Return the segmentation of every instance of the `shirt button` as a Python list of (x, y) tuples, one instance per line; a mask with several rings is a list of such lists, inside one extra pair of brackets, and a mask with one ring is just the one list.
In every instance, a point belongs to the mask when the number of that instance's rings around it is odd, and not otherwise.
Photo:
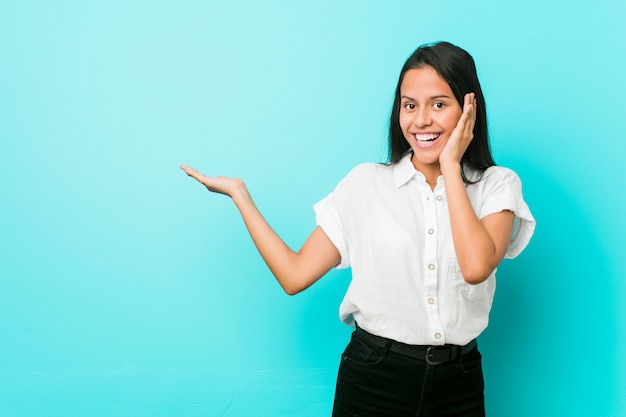
[(442, 201), (443, 197), (441, 195), (437, 195), (436, 199), (439, 201)]
[(434, 233), (434, 229), (429, 229), (428, 232), (428, 234), (432, 235)]
[(435, 333), (435, 335), (434, 335), (436, 339), (439, 339), (437, 340), (441, 339), (441, 334), (439, 333)]
[(432, 305), (432, 304), (436, 303), (435, 302), (434, 298), (429, 298), (428, 301), (428, 303)]
[(428, 266), (429, 270), (433, 270), (435, 269), (435, 265), (433, 264), (429, 264)]

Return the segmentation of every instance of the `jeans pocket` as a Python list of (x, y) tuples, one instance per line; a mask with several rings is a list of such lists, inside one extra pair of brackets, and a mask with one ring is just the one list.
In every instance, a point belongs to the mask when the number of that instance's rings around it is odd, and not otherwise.
[(381, 362), (383, 358), (383, 355), (378, 348), (370, 345), (364, 341), (355, 333), (352, 338), (343, 355), (343, 360), (355, 364), (367, 366), (375, 365)]

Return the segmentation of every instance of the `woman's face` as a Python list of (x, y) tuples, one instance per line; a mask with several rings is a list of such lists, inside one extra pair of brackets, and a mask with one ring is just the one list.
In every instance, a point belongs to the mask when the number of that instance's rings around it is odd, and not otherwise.
[(412, 161), (416, 169), (424, 173), (433, 172), (440, 173), (439, 162), (439, 157), (462, 114), (462, 108), (456, 99), (448, 83), (430, 65), (421, 68), (408, 70), (405, 74), (400, 89), (401, 97), (399, 119), (403, 134), (413, 151)]

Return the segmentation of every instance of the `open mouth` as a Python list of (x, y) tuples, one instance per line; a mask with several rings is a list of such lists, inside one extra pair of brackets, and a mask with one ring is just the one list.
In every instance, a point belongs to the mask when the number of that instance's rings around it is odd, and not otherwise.
[(415, 134), (415, 137), (419, 144), (428, 144), (433, 142), (437, 140), (441, 135), (440, 133), (430, 133), (428, 134)]

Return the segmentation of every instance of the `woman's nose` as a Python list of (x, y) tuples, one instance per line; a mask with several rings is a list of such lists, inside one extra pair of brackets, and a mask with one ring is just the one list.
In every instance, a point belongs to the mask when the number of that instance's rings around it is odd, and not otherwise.
[(415, 126), (421, 127), (430, 125), (431, 123), (431, 118), (430, 113), (428, 108), (418, 108), (415, 114), (414, 122)]

